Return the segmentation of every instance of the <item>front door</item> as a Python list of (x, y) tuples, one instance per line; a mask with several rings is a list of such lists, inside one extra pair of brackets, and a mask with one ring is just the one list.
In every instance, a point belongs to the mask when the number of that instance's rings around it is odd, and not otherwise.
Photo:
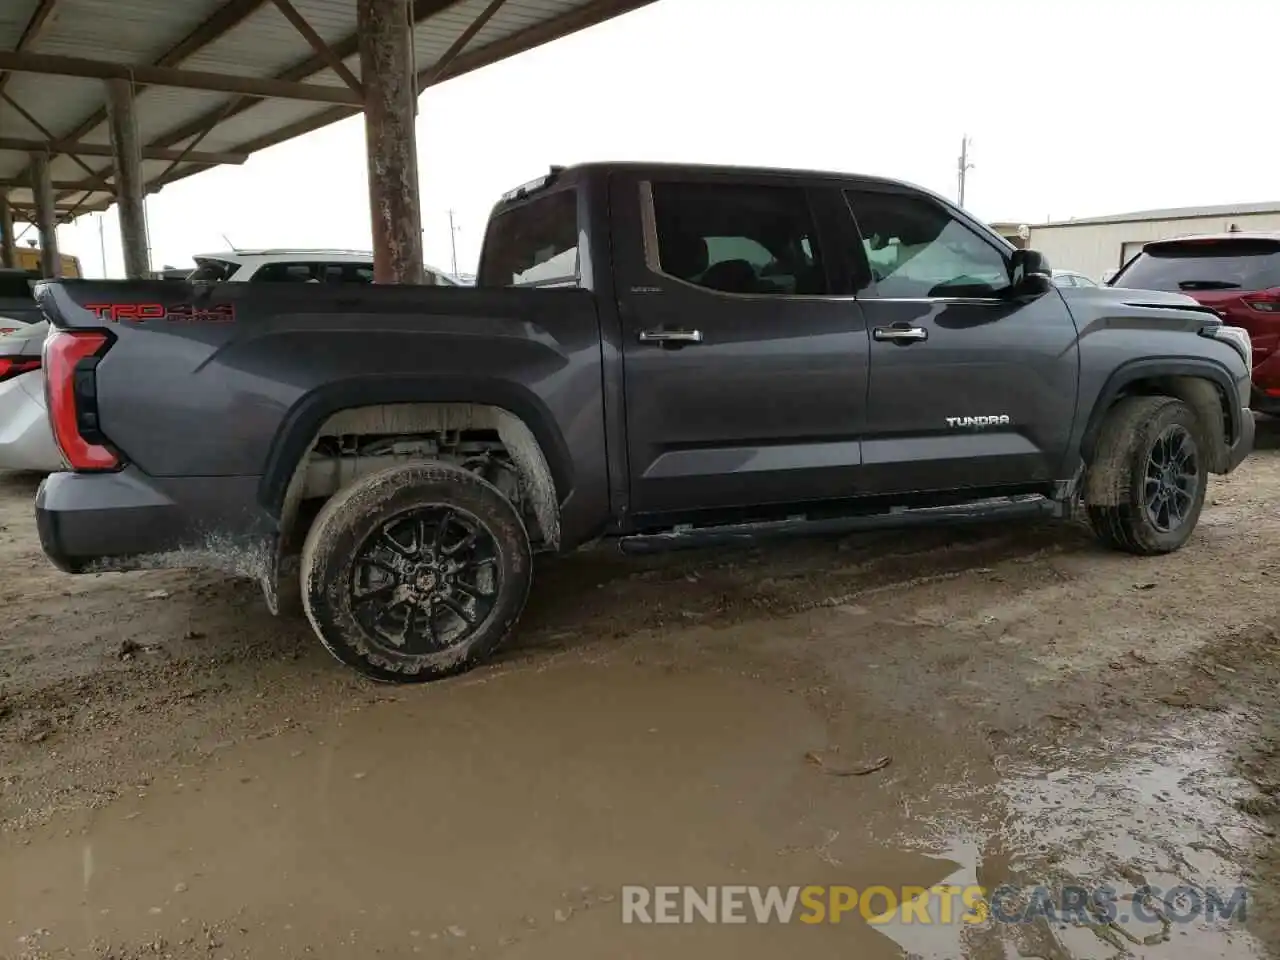
[(860, 299), (871, 335), (867, 434), (863, 449), (868, 492), (880, 494), (1016, 486), (1055, 480), (1073, 426), (1078, 376), (1077, 331), (1062, 296), (1051, 286), (1036, 298), (1009, 298), (1008, 251), (958, 212), (926, 195), (885, 184), (845, 191), (870, 277)]
[(837, 282), (829, 275), (821, 232), (809, 191), (791, 181), (746, 182), (740, 177), (693, 174), (671, 179), (616, 175), (611, 190), (615, 269), (622, 326), (631, 513), (640, 522), (722, 508), (736, 509), (852, 496), (857, 488), (867, 382), (868, 339), (860, 309), (854, 299), (831, 297)]

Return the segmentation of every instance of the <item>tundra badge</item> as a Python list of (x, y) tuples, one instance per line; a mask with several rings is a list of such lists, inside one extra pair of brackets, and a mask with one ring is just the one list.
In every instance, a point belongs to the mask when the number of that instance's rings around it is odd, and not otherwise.
[(979, 427), (1007, 425), (1012, 422), (1008, 415), (995, 415), (993, 416), (961, 417), (946, 417), (947, 426), (954, 428), (965, 427)]

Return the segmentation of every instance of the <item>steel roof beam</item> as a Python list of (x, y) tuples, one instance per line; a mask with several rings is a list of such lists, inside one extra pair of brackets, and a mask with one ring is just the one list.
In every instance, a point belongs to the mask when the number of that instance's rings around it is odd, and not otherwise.
[(420, 72), (417, 81), (417, 91), (419, 95), (435, 82), (437, 78), (443, 74), (448, 67), (501, 8), (506, 0), (493, 0), (450, 46), (437, 62), (430, 67)]
[[(87, 179), (78, 181), (74, 180), (52, 180), (52, 185), (55, 190), (77, 192), (87, 190), (93, 190), (104, 193), (114, 193), (114, 187), (108, 182), (98, 186), (100, 181), (96, 178), (92, 180)], [(0, 179), (0, 190), (27, 189), (31, 186), (29, 181), (14, 178)]]
[[(268, 0), (229, 0), (155, 61), (152, 65), (165, 67), (174, 66), (217, 40), (244, 21), (264, 5)], [(79, 139), (106, 121), (107, 113), (104, 105), (67, 132), (61, 139), (71, 141)], [(135, 85), (135, 95), (140, 92), (141, 86)]]
[[(47, 24), (57, 0), (40, 0), (15, 46), (14, 50), (20, 52), (26, 49), (36, 41)], [(11, 73), (0, 73), (0, 92), (10, 79)]]
[(311, 26), (289, 0), (274, 0), (276, 7), (312, 47), (316, 54), (324, 58), (331, 69), (355, 92), (363, 99), (364, 89), (360, 82), (329, 45)]
[[(51, 155), (62, 154), (77, 154), (85, 156), (113, 157), (110, 145), (60, 141), (45, 141), (6, 137), (0, 137), (0, 150), (46, 153)], [(179, 158), (186, 162), (206, 164), (241, 164), (246, 160), (246, 154), (239, 152), (204, 152), (194, 151), (184, 156), (183, 151), (159, 148), (143, 147), (142, 159), (169, 161)], [(86, 189), (94, 184), (85, 184)]]
[[(7, 103), (47, 140), (52, 141), (56, 139), (55, 135), (8, 93), (0, 89), (0, 99)], [(110, 190), (111, 188), (102, 177), (99, 171), (94, 170), (77, 155), (72, 154), (68, 157), (105, 189)]]
[(0, 70), (99, 79), (119, 79), (136, 81), (144, 84), (243, 94), (266, 98), (279, 98), (326, 103), (359, 105), (361, 101), (359, 95), (349, 89), (217, 73), (142, 65), (132, 65), (68, 56), (0, 51)]
[[(516, 52), (543, 44), (647, 5), (654, 0), (600, 0), (594, 3), (491, 43), (470, 52), (459, 52), (441, 74), (434, 65), (419, 72), (419, 91), (434, 85), (502, 60)], [(343, 106), (334, 106), (237, 145), (233, 149), (250, 154), (355, 115), (361, 111)], [(171, 135), (165, 135), (152, 142), (167, 145), (172, 142)], [(184, 171), (166, 180), (170, 182), (197, 171)], [(181, 131), (190, 136), (190, 131), (185, 128)]]
[[(183, 142), (199, 134), (209, 125), (221, 122), (218, 118), (223, 109), (214, 109), (154, 139), (151, 145), (167, 147)], [(289, 82), (298, 82), (314, 75), (329, 67), (327, 59), (317, 54), (302, 61), (276, 75), (274, 79)], [(411, 18), (416, 25), (462, 1), (460, 0), (414, 0), (411, 10)], [(359, 39), (357, 31), (329, 47), (333, 54), (342, 61), (359, 53)], [(233, 102), (233, 106), (223, 114), (222, 119), (230, 119), (255, 105), (260, 98), (246, 97)], [(345, 111), (341, 116), (348, 116), (359, 113), (359, 109)]]

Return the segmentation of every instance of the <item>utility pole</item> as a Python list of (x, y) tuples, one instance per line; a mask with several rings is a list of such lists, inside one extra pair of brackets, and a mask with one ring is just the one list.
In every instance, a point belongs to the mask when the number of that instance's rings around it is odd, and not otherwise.
[(958, 161), (958, 203), (960, 207), (964, 208), (967, 172), (975, 166), (968, 160), (968, 151), (971, 141), (967, 134), (962, 137), (961, 151)]
[(455, 278), (458, 274), (456, 243), (456, 236), (459, 228), (455, 225), (454, 214), (454, 210), (450, 209), (448, 212), (451, 238), (451, 253), (452, 273)]
[(108, 278), (106, 253), (105, 246), (105, 232), (104, 228), (105, 212), (98, 213), (98, 229), (101, 261), (102, 267), (102, 276), (104, 279)]

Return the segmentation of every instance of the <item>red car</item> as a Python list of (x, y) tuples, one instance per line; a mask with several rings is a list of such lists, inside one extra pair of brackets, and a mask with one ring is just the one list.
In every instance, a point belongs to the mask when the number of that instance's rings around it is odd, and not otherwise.
[(1228, 324), (1245, 329), (1251, 337), (1253, 354), (1253, 410), (1280, 416), (1280, 233), (1233, 233), (1191, 236), (1147, 243), (1140, 254), (1128, 262), (1109, 282), (1109, 286), (1181, 292), (1216, 310)]

